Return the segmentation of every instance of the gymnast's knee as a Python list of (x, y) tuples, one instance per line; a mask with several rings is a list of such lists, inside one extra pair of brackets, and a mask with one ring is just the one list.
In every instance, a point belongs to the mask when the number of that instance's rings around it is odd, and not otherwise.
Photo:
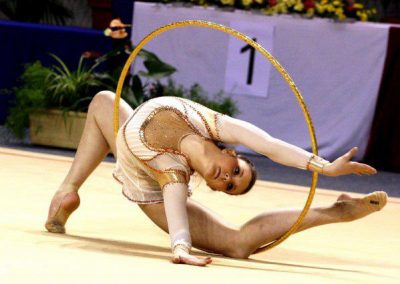
[(237, 248), (237, 249), (227, 252), (223, 255), (233, 258), (238, 259), (246, 259), (252, 254), (249, 251), (241, 249), (242, 248)]
[(235, 242), (231, 242), (231, 244), (226, 250), (224, 254), (225, 255), (232, 258), (241, 259), (247, 259), (251, 254), (251, 250), (246, 244), (239, 241)]
[(109, 105), (113, 105), (115, 98), (115, 93), (108, 91), (104, 90), (106, 91), (101, 91), (96, 94), (93, 98), (89, 106), (89, 111), (92, 110), (92, 111), (98, 109), (96, 108), (103, 107)]

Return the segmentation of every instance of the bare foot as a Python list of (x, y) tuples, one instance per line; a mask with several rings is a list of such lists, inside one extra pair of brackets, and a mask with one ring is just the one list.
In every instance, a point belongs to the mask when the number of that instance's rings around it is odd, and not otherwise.
[(49, 210), (48, 218), (45, 224), (46, 229), (50, 232), (55, 233), (65, 233), (65, 224), (67, 220), (71, 213), (77, 209), (80, 203), (80, 199), (78, 194), (76, 191), (66, 190), (68, 191), (62, 190), (58, 190), (54, 196), (51, 202)]
[(372, 213), (380, 210), (386, 205), (387, 201), (387, 194), (382, 191), (378, 191), (371, 193), (362, 198), (353, 198), (348, 194), (342, 194), (338, 197), (337, 202), (333, 205), (340, 209), (341, 218), (345, 221), (352, 221), (366, 216)]

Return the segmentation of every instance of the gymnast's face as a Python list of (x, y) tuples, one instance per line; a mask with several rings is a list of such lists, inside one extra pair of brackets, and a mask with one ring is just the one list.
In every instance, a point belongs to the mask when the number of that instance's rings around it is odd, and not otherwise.
[(206, 181), (208, 186), (214, 190), (224, 192), (228, 194), (235, 195), (240, 194), (246, 190), (251, 180), (252, 176), (252, 172), (251, 168), (249, 164), (243, 160), (237, 157), (235, 151), (231, 149), (225, 149), (221, 151), (221, 155), (217, 155), (212, 166), (208, 170), (204, 177)]

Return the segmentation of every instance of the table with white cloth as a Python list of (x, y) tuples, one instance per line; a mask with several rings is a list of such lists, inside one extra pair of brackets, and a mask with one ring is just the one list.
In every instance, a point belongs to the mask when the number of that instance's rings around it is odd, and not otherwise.
[[(309, 109), (315, 127), (320, 155), (331, 160), (354, 146), (359, 146), (358, 160), (365, 154), (375, 110), (385, 59), (390, 25), (358, 22), (350, 23), (335, 22), (327, 19), (310, 19), (288, 16), (267, 16), (244, 11), (231, 12), (213, 8), (187, 7), (136, 2), (134, 9), (132, 39), (134, 45), (156, 28), (175, 21), (196, 19), (211, 21), (235, 28), (254, 38), (264, 38), (259, 42), (269, 50), (287, 70), (298, 86)], [(179, 70), (172, 77), (178, 83), (188, 87), (197, 82), (207, 91), (213, 93), (223, 90), (236, 101), (240, 111), (238, 118), (251, 122), (274, 136), (305, 149), (310, 150), (310, 140), (305, 120), (296, 100), (287, 84), (269, 62), (258, 53), (255, 58), (254, 69), (254, 78), (257, 89), (247, 89), (233, 86), (230, 82), (239, 67), (245, 81), (248, 77), (248, 66), (243, 63), (241, 68), (235, 61), (240, 62), (249, 55), (231, 53), (232, 46), (238, 46), (237, 39), (221, 32), (199, 27), (186, 27), (172, 30), (159, 36), (146, 45), (145, 49), (155, 52), (162, 60), (171, 64)], [(141, 62), (135, 62), (134, 71), (142, 70)]]

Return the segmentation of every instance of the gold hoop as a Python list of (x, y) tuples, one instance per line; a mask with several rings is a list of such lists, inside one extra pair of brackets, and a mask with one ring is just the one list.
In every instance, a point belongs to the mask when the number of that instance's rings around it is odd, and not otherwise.
[[(308, 110), (299, 90), (290, 76), (287, 72), (274, 57), (259, 44), (244, 34), (231, 28), (211, 22), (198, 20), (188, 20), (186, 21), (179, 21), (166, 25), (155, 30), (145, 37), (136, 47), (132, 52), (126, 62), (119, 78), (116, 93), (114, 108), (114, 136), (117, 136), (119, 125), (119, 103), (124, 81), (131, 65), (133, 61), (139, 52), (147, 43), (160, 34), (172, 29), (190, 26), (204, 27), (224, 32), (229, 34), (245, 42), (254, 48), (270, 61), (279, 72), (288, 84), (296, 97), (305, 117), (308, 127), (312, 148), (313, 154), (318, 155), (318, 151), (314, 128)], [(312, 175), (312, 180), (308, 197), (304, 207), (300, 215), (296, 221), (286, 233), (276, 240), (256, 250), (256, 253), (262, 252), (271, 249), (284, 241), (298, 228), (308, 211), (311, 205), (313, 199), (318, 178), (318, 173), (314, 172)]]

